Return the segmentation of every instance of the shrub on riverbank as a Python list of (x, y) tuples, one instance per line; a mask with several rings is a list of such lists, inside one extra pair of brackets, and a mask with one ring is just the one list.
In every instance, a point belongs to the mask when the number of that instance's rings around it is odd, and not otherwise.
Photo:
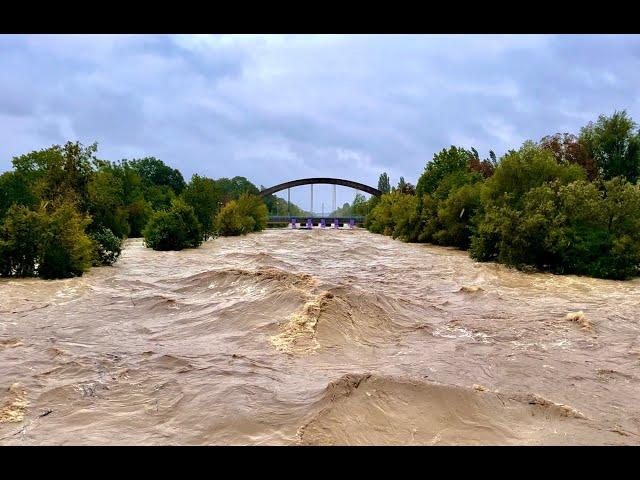
[(495, 260), (521, 269), (530, 266), (559, 273), (575, 273), (603, 278), (624, 279), (640, 274), (640, 187), (618, 177), (604, 183), (600, 189), (595, 185), (582, 180), (563, 185), (557, 180), (532, 189), (524, 196), (522, 210), (507, 205), (491, 209), (480, 224), (477, 234), (473, 239), (470, 252), (472, 257), (479, 260)]
[(116, 262), (121, 253), (122, 243), (122, 239), (115, 235), (110, 229), (104, 227), (92, 233), (91, 232), (90, 236), (94, 243), (94, 253), (93, 266), (109, 266)]
[(185, 248), (194, 248), (199, 246), (202, 242), (202, 228), (196, 217), (193, 207), (188, 205), (180, 199), (174, 199), (169, 210), (165, 211), (161, 210), (155, 213), (149, 221), (143, 232), (145, 245), (155, 250), (181, 250)]
[(244, 194), (237, 200), (233, 200), (229, 202), (221, 209), (216, 218), (215, 223), (216, 232), (220, 235), (227, 236), (244, 235), (248, 233), (262, 230), (266, 227), (268, 219), (268, 209), (257, 195)]
[(0, 276), (16, 276), (20, 277), (36, 275), (41, 253), (41, 239), (43, 231), (43, 223), (41, 214), (21, 205), (14, 204), (7, 210), (3, 222), (0, 226)]
[(79, 213), (73, 204), (66, 202), (54, 208), (50, 207), (48, 212), (45, 206), (36, 211), (14, 204), (7, 212), (0, 228), (0, 276), (38, 276), (49, 279), (80, 276), (91, 266), (95, 245), (84, 232), (89, 219)]
[(212, 179), (195, 175), (187, 185), (180, 172), (153, 157), (112, 162), (97, 158), (97, 143), (86, 147), (78, 142), (68, 142), (21, 155), (12, 159), (13, 171), (0, 174), (0, 276), (25, 276), (40, 275), (49, 278), (80, 275), (91, 265), (110, 265), (116, 261), (120, 253), (122, 239), (129, 236), (138, 237), (145, 231), (145, 243), (152, 248), (163, 250), (176, 250), (198, 246), (213, 232), (214, 220), (224, 202), (235, 200), (242, 218), (240, 232), (260, 230), (266, 227), (267, 216), (259, 198), (239, 199), (244, 194), (257, 194), (259, 189), (244, 177)]
[(540, 143), (525, 142), (518, 151), (511, 150), (498, 161), (491, 154), (491, 160), (480, 160), (476, 151), (453, 147), (436, 154), (418, 181), (415, 199), (392, 192), (382, 196), (367, 218), (366, 227), (371, 231), (406, 240), (469, 248), (472, 258), (481, 261), (496, 261), (521, 269), (538, 269), (560, 273), (574, 273), (604, 278), (623, 279), (640, 275), (640, 186), (636, 183), (640, 170), (640, 134), (635, 123), (624, 113), (615, 112), (611, 117), (600, 116), (597, 123), (583, 128), (580, 135), (560, 134), (544, 137)]
[(409, 228), (416, 223), (417, 199), (414, 195), (405, 194), (397, 190), (395, 190), (382, 196), (365, 221), (366, 228), (375, 233), (379, 233), (403, 240), (407, 240), (411, 239)]
[(44, 233), (41, 240), (42, 252), (38, 272), (40, 276), (47, 279), (64, 278), (80, 276), (91, 267), (94, 256), (94, 244), (84, 231), (90, 221), (89, 217), (81, 215), (72, 203), (64, 203), (45, 216)]

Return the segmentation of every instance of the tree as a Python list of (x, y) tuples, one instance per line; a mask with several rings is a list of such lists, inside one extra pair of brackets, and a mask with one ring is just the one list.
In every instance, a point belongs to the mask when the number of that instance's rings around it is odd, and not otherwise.
[(381, 195), (380, 200), (367, 217), (365, 223), (365, 227), (370, 231), (374, 233), (379, 233), (403, 240), (409, 240), (412, 236), (413, 227), (416, 223), (417, 207), (417, 196), (404, 194), (397, 189), (387, 194)]
[(94, 243), (94, 253), (95, 253), (92, 265), (95, 266), (108, 266), (113, 265), (121, 254), (122, 243), (122, 239), (115, 235), (112, 231), (105, 227), (103, 227), (98, 230), (90, 234), (90, 236)]
[(585, 170), (575, 164), (563, 165), (559, 164), (549, 150), (542, 148), (533, 142), (527, 140), (518, 151), (511, 151), (502, 157), (492, 176), (486, 180), (482, 193), (483, 201), (486, 205), (502, 205), (507, 204), (519, 207), (526, 192), (547, 182), (558, 180), (563, 184), (578, 180), (584, 179), (586, 175)]
[(3, 221), (0, 225), (0, 276), (34, 276), (37, 272), (36, 266), (40, 263), (41, 247), (43, 231), (43, 220), (41, 215), (22, 205), (13, 204), (7, 211)]
[(419, 179), (416, 188), (416, 192), (419, 196), (425, 193), (433, 194), (435, 192), (443, 178), (455, 172), (465, 172), (469, 171), (469, 160), (472, 156), (470, 152), (462, 148), (451, 146), (448, 150), (444, 149), (434, 155), (433, 160), (427, 164), (423, 173)]
[(552, 152), (558, 164), (563, 165), (574, 164), (579, 165), (585, 169), (588, 180), (592, 181), (598, 176), (598, 169), (595, 161), (588, 153), (586, 148), (580, 141), (576, 135), (565, 133), (563, 134), (557, 133), (550, 136), (545, 136), (539, 141), (539, 146)]
[(531, 189), (525, 194), (521, 210), (507, 204), (492, 210), (484, 218), (472, 240), (471, 253), (472, 257), (479, 260), (494, 260), (519, 268), (531, 267), (561, 273), (573, 273), (605, 278), (624, 279), (640, 274), (640, 187), (629, 183), (619, 177), (603, 183), (601, 191), (595, 184), (582, 180), (564, 184), (556, 180)]
[(471, 223), (474, 219), (475, 214), (481, 209), (480, 191), (482, 183), (479, 182), (471, 184), (466, 184), (456, 189), (443, 201), (438, 204), (437, 209), (438, 229), (433, 235), (433, 242), (439, 244), (453, 246), (464, 249), (469, 247), (471, 240)]
[(49, 148), (33, 152), (14, 158), (13, 163), (15, 171), (27, 181), (35, 195), (41, 199), (55, 201), (61, 200), (75, 203), (82, 212), (87, 212), (88, 196), (88, 186), (93, 170), (97, 148), (96, 142), (86, 148), (79, 142), (68, 142), (63, 146), (55, 145)]
[(37, 205), (37, 199), (28, 184), (25, 178), (17, 172), (5, 172), (0, 177), (0, 222), (8, 210), (13, 204), (34, 207)]
[(121, 177), (124, 197), (123, 202), (126, 209), (129, 226), (129, 237), (138, 237), (142, 236), (142, 231), (153, 212), (151, 204), (145, 199), (143, 186), (141, 178), (126, 162), (122, 162), (116, 172)]
[(368, 211), (368, 204), (364, 196), (360, 193), (356, 193), (353, 201), (351, 207), (352, 214), (358, 216), (366, 216)]
[(410, 183), (405, 181), (404, 177), (400, 177), (400, 179), (397, 186), (397, 190), (405, 194), (411, 195), (415, 194), (415, 187)]
[(217, 232), (222, 236), (244, 235), (251, 232), (263, 230), (266, 226), (268, 219), (268, 211), (266, 205), (255, 195), (244, 194), (237, 200), (232, 200), (225, 205), (217, 215), (215, 224)]
[(65, 278), (82, 275), (91, 266), (94, 254), (94, 245), (90, 239), (85, 233), (85, 229), (91, 220), (79, 212), (71, 202), (65, 200), (58, 205), (53, 207), (53, 211), (45, 216), (44, 231), (41, 247), (42, 247), (41, 263), (38, 268), (38, 272), (41, 277), (49, 279), (58, 278)]
[(622, 113), (617, 111), (609, 117), (601, 114), (596, 123), (591, 122), (580, 131), (580, 142), (585, 146), (587, 154), (594, 159), (604, 178), (608, 180), (618, 176), (624, 177), (629, 181), (635, 183), (640, 175), (640, 133), (635, 123), (623, 109)]
[(386, 172), (383, 172), (380, 176), (378, 182), (378, 190), (380, 190), (383, 194), (388, 193), (391, 191), (390, 180)]
[(194, 248), (199, 246), (202, 242), (202, 228), (198, 221), (193, 208), (180, 199), (175, 199), (172, 203), (171, 208), (166, 211), (162, 210), (155, 212), (149, 221), (143, 232), (146, 246), (155, 250), (181, 250), (185, 248)]
[(128, 216), (128, 209), (124, 203), (124, 188), (122, 176), (117, 174), (117, 169), (109, 165), (105, 165), (95, 173), (88, 185), (89, 201), (89, 212), (93, 219), (90, 229), (94, 231), (98, 231), (106, 228), (118, 237), (123, 238), (129, 235), (130, 231)]
[[(146, 187), (154, 186), (159, 187), (163, 186), (168, 187), (178, 196), (186, 186), (184, 179), (179, 170), (173, 169), (160, 160), (153, 157), (147, 157), (139, 159), (134, 159), (127, 163), (142, 179)], [(166, 191), (164, 188), (160, 190)]]
[(401, 176), (396, 189), (402, 193), (411, 195), (415, 194), (415, 187), (410, 183), (405, 181), (404, 177)]
[(296, 217), (301, 217), (307, 215), (308, 212), (306, 212), (298, 206), (292, 203), (287, 204), (287, 201), (272, 194), (262, 197), (263, 202), (267, 207), (268, 213), (276, 215), (290, 215)]
[(222, 196), (219, 187), (214, 180), (194, 174), (182, 194), (183, 201), (192, 206), (200, 224), (201, 224), (203, 233), (203, 239), (208, 238), (213, 232), (213, 227), (215, 216), (220, 207)]
[(216, 183), (220, 190), (222, 195), (221, 203), (225, 204), (231, 200), (237, 200), (241, 195), (246, 194), (256, 195), (259, 193), (259, 189), (252, 183), (244, 177), (237, 176), (230, 179), (224, 177), (216, 180)]
[(497, 162), (494, 151), (490, 151), (490, 159), (480, 160), (479, 155), (476, 149), (472, 147), (471, 150), (471, 155), (469, 159), (469, 167), (472, 171), (479, 172), (485, 178), (490, 177), (493, 173), (497, 165)]

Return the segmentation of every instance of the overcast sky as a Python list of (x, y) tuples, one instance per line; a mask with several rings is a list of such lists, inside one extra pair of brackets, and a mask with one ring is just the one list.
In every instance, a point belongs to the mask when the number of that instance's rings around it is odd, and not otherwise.
[[(187, 181), (194, 172), (213, 177), (243, 175), (258, 185), (268, 186), (292, 179), (315, 176), (343, 177), (376, 186), (379, 174), (386, 170), (395, 184), (401, 175), (414, 184), (432, 154), (452, 144), (476, 148), (484, 158), (492, 148), (498, 156), (528, 139), (536, 140), (553, 132), (577, 132), (582, 125), (602, 114), (625, 108), (635, 120), (640, 120), (640, 35), (491, 36), (487, 35), (338, 35), (266, 36), (228, 35), (164, 36), (146, 35), (48, 36), (0, 35), (0, 171), (9, 170), (13, 156), (70, 140), (99, 144), (99, 157), (114, 160), (152, 155), (181, 170)], [(315, 186), (315, 211), (330, 210), (331, 186)], [(309, 209), (309, 186), (292, 190), (292, 200)], [(352, 200), (355, 191), (338, 186), (338, 204)]]

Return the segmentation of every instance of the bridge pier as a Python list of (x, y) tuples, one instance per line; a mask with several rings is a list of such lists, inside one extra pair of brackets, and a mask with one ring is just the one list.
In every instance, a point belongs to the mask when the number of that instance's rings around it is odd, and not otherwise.
[(334, 183), (332, 186), (332, 212), (335, 212), (336, 210), (336, 186)]
[(355, 228), (356, 224), (362, 225), (365, 221), (365, 217), (361, 216), (339, 217), (331, 219), (324, 217), (315, 216), (311, 217), (307, 217), (306, 221), (290, 216), (272, 216), (274, 215), (268, 217), (268, 224), (275, 225), (275, 224), (284, 225), (289, 224), (291, 229), (305, 228), (311, 228), (315, 225), (321, 228), (326, 228), (330, 226), (335, 229), (340, 228), (341, 224), (346, 228)]

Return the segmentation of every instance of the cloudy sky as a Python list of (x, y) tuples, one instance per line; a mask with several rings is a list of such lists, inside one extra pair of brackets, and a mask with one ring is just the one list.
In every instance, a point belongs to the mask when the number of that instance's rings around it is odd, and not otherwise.
[[(433, 153), (452, 144), (475, 148), (485, 157), (491, 148), (499, 155), (529, 139), (536, 139), (553, 132), (577, 132), (583, 124), (622, 108), (640, 121), (640, 35), (491, 36), (487, 35), (300, 35), (290, 36), (226, 35), (166, 36), (144, 35), (51, 36), (0, 35), (0, 172), (11, 168), (11, 157), (72, 139), (88, 144), (98, 141), (100, 157), (112, 160), (153, 155), (180, 169), (187, 180), (194, 172), (213, 177), (243, 175), (258, 185), (268, 186), (291, 179), (314, 176), (345, 177), (375, 186), (380, 173), (387, 170), (394, 184), (401, 175), (414, 184)], [(314, 208), (318, 212), (322, 201), (327, 211), (331, 201), (331, 186), (316, 186)], [(309, 186), (292, 190), (292, 199), (309, 209)], [(354, 191), (339, 186), (338, 203), (352, 200)]]

